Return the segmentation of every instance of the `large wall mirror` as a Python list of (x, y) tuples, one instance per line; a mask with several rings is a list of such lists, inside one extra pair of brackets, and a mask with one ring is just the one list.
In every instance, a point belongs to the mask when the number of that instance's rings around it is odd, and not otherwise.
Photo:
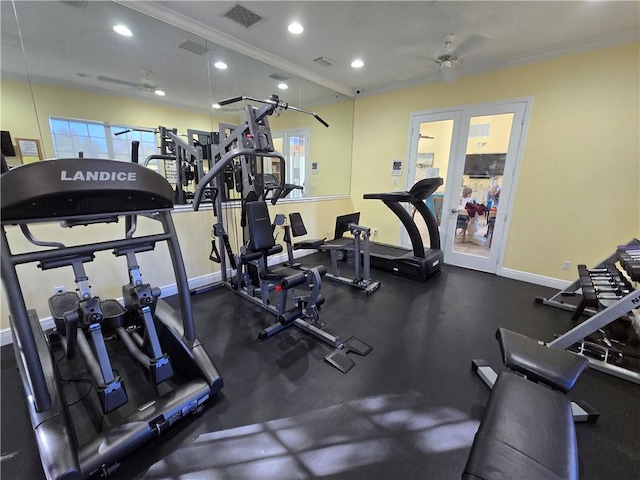
[[(132, 140), (140, 142), (140, 161), (163, 153), (160, 126), (172, 130), (189, 143), (188, 131), (217, 132), (220, 124), (236, 124), (244, 121), (244, 104), (240, 102), (216, 109), (218, 100), (239, 96), (267, 98), (274, 93), (291, 105), (315, 112), (331, 125), (327, 129), (312, 117), (288, 110), (269, 119), (276, 149), (287, 159), (285, 181), (304, 187), (293, 191), (292, 196), (304, 198), (348, 195), (350, 186), (353, 112), (353, 99), (217, 44), (117, 3), (102, 1), (4, 1), (0, 3), (2, 48), (1, 130), (10, 134), (13, 146), (18, 146), (18, 139), (38, 140), (44, 158), (76, 157), (81, 152), (86, 157), (113, 158), (130, 162)], [(147, 162), (170, 180), (175, 182), (175, 163), (158, 159)], [(39, 160), (18, 150), (4, 153), (10, 166)], [(126, 30), (114, 31), (116, 25), (128, 27), (130, 36)], [(193, 191), (194, 184), (184, 188)]]

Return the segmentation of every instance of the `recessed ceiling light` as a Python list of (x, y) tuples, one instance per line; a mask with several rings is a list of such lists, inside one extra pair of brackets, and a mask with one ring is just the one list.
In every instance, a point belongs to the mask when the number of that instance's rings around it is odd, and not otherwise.
[(226, 63), (222, 61), (218, 61), (214, 63), (214, 67), (215, 67), (222, 70), (227, 69), (227, 67), (228, 67)]
[(288, 31), (293, 34), (301, 34), (304, 30), (303, 26), (296, 22), (292, 23), (288, 26)]
[(123, 36), (130, 37), (133, 35), (131, 30), (126, 26), (121, 24), (113, 26), (113, 29), (115, 32)]
[(278, 83), (278, 88), (282, 90), (284, 90), (288, 89), (288, 85), (285, 83), (280, 83), (279, 85)]
[(216, 103), (212, 105), (212, 108), (216, 109), (220, 109), (222, 107), (217, 103)]
[(166, 94), (163, 90), (159, 89), (157, 89), (153, 92), (157, 95), (160, 96), (165, 96)]
[(364, 66), (364, 62), (360, 59), (356, 59), (351, 62), (351, 66), (354, 68), (361, 68)]

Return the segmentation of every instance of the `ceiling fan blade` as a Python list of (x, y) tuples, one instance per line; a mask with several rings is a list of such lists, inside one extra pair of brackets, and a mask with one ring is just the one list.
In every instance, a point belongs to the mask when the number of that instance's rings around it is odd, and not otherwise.
[(105, 76), (99, 76), (98, 75), (97, 80), (107, 83), (109, 83), (117, 85), (133, 87), (138, 87), (138, 83), (131, 82), (114, 78)]
[(458, 44), (454, 51), (455, 56), (461, 58), (475, 50), (480, 48), (487, 43), (490, 39), (484, 36), (475, 34), (471, 34)]
[(428, 57), (423, 57), (428, 63), (429, 66), (434, 67), (439, 67), (439, 60), (436, 56), (436, 58)]
[(136, 85), (139, 88), (145, 90), (154, 90), (158, 88), (158, 83), (154, 81), (147, 78), (141, 78)]
[(450, 56), (456, 54), (457, 50), (456, 46), (451, 44), (446, 46), (437, 52), (435, 56), (438, 58), (445, 56)]

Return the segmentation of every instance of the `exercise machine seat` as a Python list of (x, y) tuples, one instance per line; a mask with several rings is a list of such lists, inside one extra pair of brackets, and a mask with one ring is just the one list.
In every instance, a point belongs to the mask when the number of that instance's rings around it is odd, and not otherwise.
[(462, 476), (463, 480), (503, 480), (508, 479), (569, 480), (578, 479), (578, 465), (577, 444), (571, 406), (568, 397), (559, 392), (534, 383), (510, 372), (502, 372), (493, 388)]
[(530, 380), (543, 383), (554, 389), (567, 393), (573, 388), (577, 379), (589, 363), (586, 358), (561, 349), (548, 347), (526, 336), (504, 328), (499, 328), (495, 334), (500, 346), (504, 365), (524, 375)]

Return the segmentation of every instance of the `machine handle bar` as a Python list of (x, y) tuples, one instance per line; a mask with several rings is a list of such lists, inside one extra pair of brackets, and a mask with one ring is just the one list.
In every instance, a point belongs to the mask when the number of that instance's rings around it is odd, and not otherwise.
[(316, 113), (307, 111), (296, 107), (291, 106), (286, 102), (281, 101), (276, 95), (272, 95), (272, 97), (268, 99), (260, 99), (248, 96), (239, 96), (226, 99), (218, 102), (221, 107), (229, 104), (238, 102), (244, 100), (254, 101), (273, 106), (278, 109), (288, 110), (287, 109), (314, 116), (313, 117), (326, 127), (330, 125), (318, 115)]

